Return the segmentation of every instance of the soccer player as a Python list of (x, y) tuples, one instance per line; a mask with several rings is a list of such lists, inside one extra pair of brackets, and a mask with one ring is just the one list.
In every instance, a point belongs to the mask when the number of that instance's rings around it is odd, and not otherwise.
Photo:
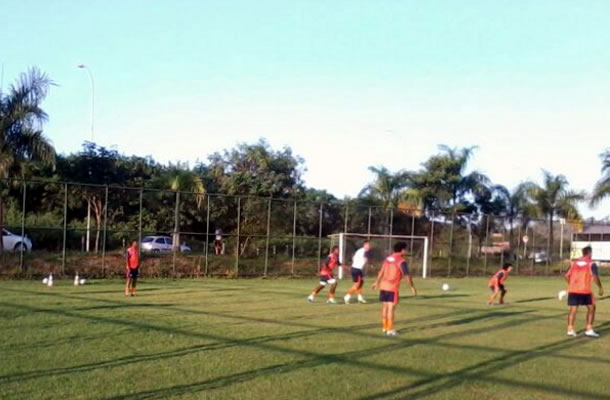
[(593, 330), (596, 309), (595, 302), (590, 283), (594, 280), (599, 289), (599, 295), (603, 297), (603, 288), (599, 275), (598, 266), (592, 260), (592, 248), (588, 246), (582, 249), (583, 257), (574, 260), (565, 276), (568, 288), (568, 304), (569, 308), (568, 321), (568, 330), (567, 335), (571, 337), (576, 337), (577, 333), (574, 329), (574, 323), (578, 307), (582, 305), (587, 307), (586, 325), (585, 336), (597, 338), (599, 334)]
[(370, 250), (370, 244), (368, 240), (365, 240), (361, 248), (354, 253), (351, 270), (353, 285), (347, 292), (347, 293), (344, 297), (345, 304), (349, 304), (352, 295), (357, 293), (358, 303), (367, 303), (362, 295), (362, 289), (364, 282), (364, 268), (367, 264)]
[(407, 245), (405, 242), (397, 242), (394, 246), (394, 253), (385, 259), (376, 281), (373, 285), (373, 290), (380, 289), (380, 302), (382, 302), (382, 322), (383, 332), (389, 336), (396, 336), (397, 334), (394, 328), (394, 322), (395, 308), (399, 300), (399, 288), (402, 278), (406, 277), (414, 296), (418, 294), (409, 272), (407, 263), (404, 259)]
[(507, 278), (513, 267), (511, 263), (506, 263), (502, 268), (493, 275), (489, 281), (488, 285), (492, 293), (489, 298), (487, 304), (489, 305), (493, 304), (494, 300), (500, 295), (499, 304), (504, 304), (504, 298), (507, 292), (507, 291), (503, 283)]
[(322, 265), (320, 271), (320, 280), (319, 284), (310, 295), (307, 299), (310, 303), (313, 303), (317, 294), (329, 284), (331, 285), (329, 291), (329, 297), (327, 301), (328, 304), (337, 304), (334, 298), (334, 295), (337, 284), (337, 280), (333, 277), (333, 270), (340, 265), (339, 258), (339, 246), (334, 246), (325, 261)]
[(130, 296), (135, 297), (136, 293), (136, 285), (139, 272), (140, 259), (139, 255), (138, 242), (134, 240), (132, 241), (130, 246), (127, 250), (125, 254), (126, 260), (126, 279), (125, 296)]

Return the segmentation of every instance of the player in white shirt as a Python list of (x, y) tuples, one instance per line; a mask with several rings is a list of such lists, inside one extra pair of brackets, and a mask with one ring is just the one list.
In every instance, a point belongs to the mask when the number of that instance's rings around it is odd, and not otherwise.
[(368, 262), (370, 248), (370, 244), (368, 240), (366, 240), (360, 249), (356, 251), (353, 257), (351, 269), (352, 278), (354, 283), (352, 287), (347, 292), (347, 293), (344, 297), (345, 304), (349, 304), (352, 295), (357, 293), (358, 303), (367, 303), (362, 295), (362, 291), (364, 274), (364, 269)]

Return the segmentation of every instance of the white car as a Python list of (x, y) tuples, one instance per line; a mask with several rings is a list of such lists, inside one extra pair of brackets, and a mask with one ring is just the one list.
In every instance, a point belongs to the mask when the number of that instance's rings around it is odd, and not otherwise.
[[(147, 236), (142, 239), (141, 247), (142, 251), (147, 252), (171, 252), (173, 249), (173, 242), (171, 237), (167, 236)], [(191, 248), (184, 243), (180, 245), (180, 252), (190, 252)]]
[(26, 236), (23, 237), (19, 235), (14, 234), (3, 228), (2, 233), (3, 249), (9, 251), (21, 251), (23, 248), (23, 251), (28, 251), (28, 252), (32, 250), (32, 243), (30, 239)]

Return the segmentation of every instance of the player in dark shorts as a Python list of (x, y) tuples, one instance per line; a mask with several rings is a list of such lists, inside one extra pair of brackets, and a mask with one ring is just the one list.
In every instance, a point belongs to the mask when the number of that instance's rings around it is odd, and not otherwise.
[(567, 335), (573, 338), (577, 336), (574, 326), (575, 319), (579, 306), (583, 306), (587, 307), (587, 311), (585, 336), (597, 338), (601, 335), (593, 330), (596, 307), (591, 285), (594, 280), (599, 289), (599, 295), (603, 297), (603, 289), (600, 278), (597, 264), (592, 261), (592, 248), (588, 246), (582, 249), (583, 256), (572, 261), (570, 268), (565, 276), (568, 287), (568, 304), (569, 308), (568, 321), (568, 330)]
[(130, 294), (133, 298), (136, 294), (136, 286), (139, 273), (140, 259), (139, 254), (138, 241), (132, 241), (130, 246), (127, 250), (125, 254), (126, 262), (126, 279), (125, 296), (130, 296)]

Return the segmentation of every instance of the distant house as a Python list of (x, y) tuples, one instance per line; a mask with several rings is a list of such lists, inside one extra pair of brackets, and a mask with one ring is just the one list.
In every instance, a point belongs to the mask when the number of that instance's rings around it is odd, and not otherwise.
[(610, 225), (593, 225), (589, 226), (585, 226), (582, 232), (575, 233), (572, 235), (571, 256), (572, 258), (576, 258), (582, 255), (581, 249), (587, 246), (592, 246), (594, 260), (601, 261), (610, 262)]

